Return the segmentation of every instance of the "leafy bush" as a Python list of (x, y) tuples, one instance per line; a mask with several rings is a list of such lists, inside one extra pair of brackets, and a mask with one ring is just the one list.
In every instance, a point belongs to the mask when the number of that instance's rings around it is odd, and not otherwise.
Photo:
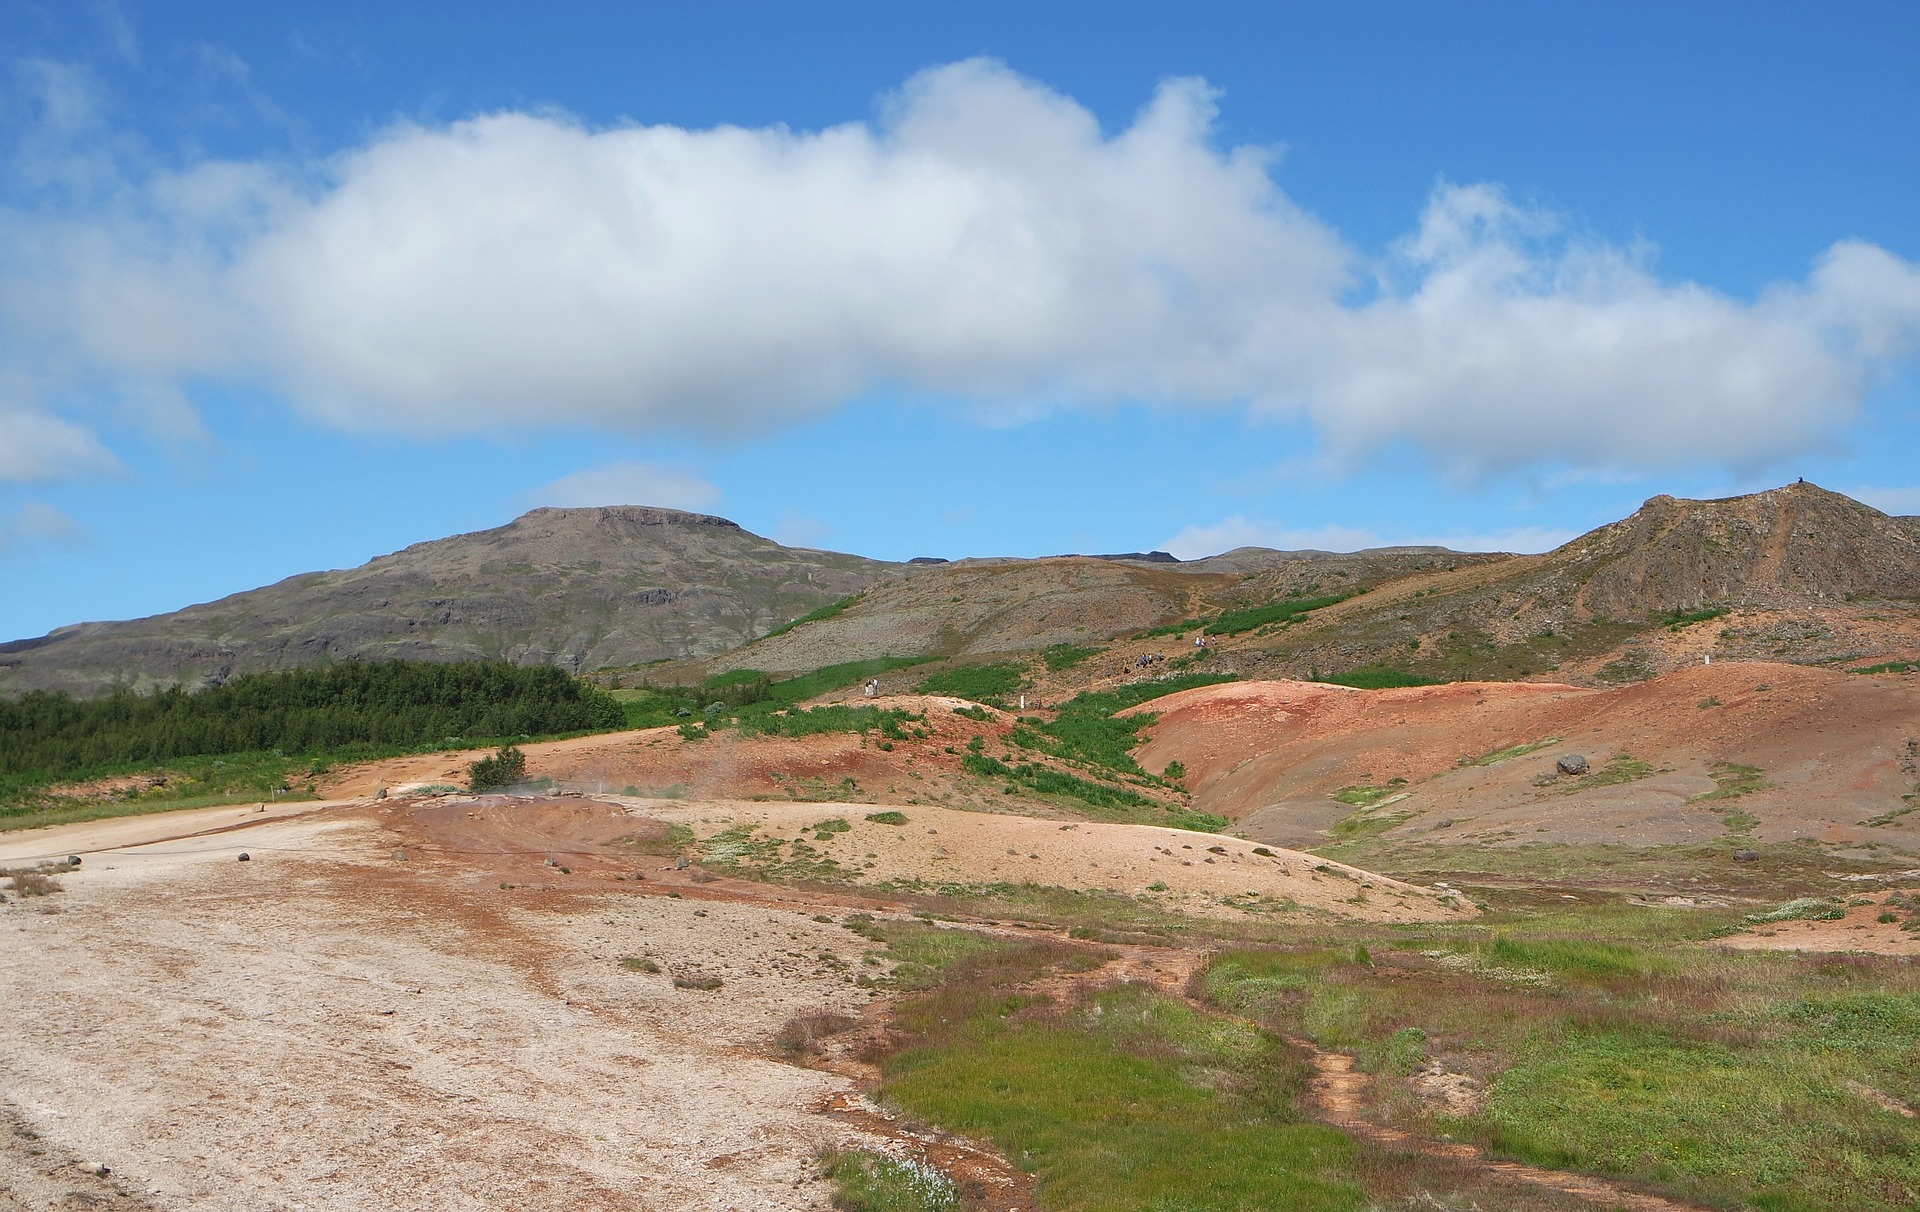
[(896, 826), (906, 825), (908, 819), (904, 813), (893, 810), (888, 810), (865, 815), (864, 819), (873, 823)]
[(1124, 820), (1144, 821), (1202, 832), (1219, 832), (1230, 823), (1225, 817), (1182, 809), (1128, 789), (1080, 778), (1051, 768), (1029, 763), (1013, 766), (981, 753), (968, 753), (961, 758), (963, 769), (982, 777), (1005, 780), (1038, 793), (1068, 796)]
[(807, 709), (792, 709), (780, 714), (751, 714), (740, 717), (736, 728), (744, 735), (772, 735), (793, 737), (847, 732), (864, 734), (876, 730), (893, 739), (905, 739), (901, 724), (923, 720), (923, 714), (867, 706), (825, 705)]
[(1722, 605), (1710, 605), (1692, 610), (1686, 610), (1677, 608), (1664, 612), (1658, 612), (1653, 615), (1655, 621), (1665, 625), (1671, 630), (1678, 630), (1695, 623), (1708, 621), (1725, 616), (1730, 613), (1730, 608)]
[(734, 709), (765, 701), (771, 697), (772, 679), (764, 672), (751, 669), (735, 669), (706, 679), (701, 685), (702, 697), (722, 702)]
[(835, 617), (859, 600), (862, 594), (857, 593), (838, 600), (773, 629), (758, 639), (764, 640), (783, 635), (803, 625)]
[[(1187, 689), (1237, 680), (1233, 674), (1197, 673), (1160, 681), (1130, 683), (1111, 690), (1083, 692), (1061, 706), (1054, 722), (1037, 724), (1038, 732), (1049, 739), (1045, 742), (1032, 741), (1030, 745), (1058, 758), (1076, 760), (1127, 774), (1144, 774), (1129, 752), (1139, 744), (1138, 732), (1156, 721), (1151, 713), (1118, 718), (1117, 713), (1159, 697)], [(1022, 739), (1034, 736), (1030, 729)]]
[(892, 671), (928, 663), (932, 658), (883, 656), (875, 658), (826, 666), (806, 674), (773, 683), (769, 689), (768, 702), (779, 705), (792, 705), (834, 690), (884, 675)]
[(1353, 595), (1349, 593), (1310, 598), (1299, 598), (1240, 610), (1225, 612), (1204, 627), (1206, 635), (1232, 636), (1275, 623), (1289, 623), (1303, 615), (1345, 600)]
[(1042, 657), (1049, 671), (1059, 672), (1075, 667), (1089, 658), (1102, 652), (1103, 648), (1078, 646), (1067, 643), (1053, 645), (1043, 650)]
[(473, 762), (469, 767), (469, 786), (472, 791), (479, 792), (513, 786), (526, 780), (526, 760), (524, 754), (515, 746), (505, 746), (492, 755)]
[(962, 666), (931, 675), (922, 681), (917, 688), (919, 693), (956, 697), (1005, 709), (1007, 697), (1022, 691), (1027, 684), (1024, 665), (1012, 662), (996, 662), (984, 664)]

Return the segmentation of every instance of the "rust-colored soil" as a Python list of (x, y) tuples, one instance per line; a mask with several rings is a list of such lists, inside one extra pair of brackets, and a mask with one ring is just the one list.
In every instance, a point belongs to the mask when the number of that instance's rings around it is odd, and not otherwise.
[[(965, 701), (937, 696), (902, 696), (850, 701), (923, 714), (927, 738), (885, 742), (878, 734), (832, 733), (799, 737), (751, 736), (725, 730), (698, 741), (683, 740), (676, 728), (668, 727), (524, 745), (532, 778), (547, 777), (566, 789), (647, 797), (667, 796), (690, 799), (767, 797), (785, 800), (847, 800), (894, 805), (928, 803), (1061, 817), (1069, 814), (1039, 797), (1006, 794), (1001, 784), (966, 774), (959, 763), (966, 744), (976, 735), (997, 748), (1014, 724), (1012, 715), (991, 710), (985, 722), (954, 714)], [(322, 794), (342, 798), (374, 795), (384, 787), (394, 794), (431, 785), (465, 787), (470, 764), (485, 752), (476, 750), (422, 755), (344, 768), (321, 781)]]
[[(1198, 808), (1234, 817), (1247, 836), (1295, 846), (1324, 843), (1339, 821), (1373, 822), (1383, 838), (1450, 844), (1516, 845), (1539, 841), (1646, 846), (1706, 841), (1737, 832), (1760, 843), (1808, 839), (1834, 845), (1920, 851), (1920, 767), (1920, 675), (1855, 676), (1799, 666), (1719, 663), (1608, 691), (1538, 683), (1467, 683), (1374, 692), (1303, 682), (1236, 683), (1187, 691), (1147, 706), (1161, 717), (1137, 757), (1151, 770), (1177, 759), (1186, 765)], [(1598, 774), (1617, 756), (1646, 764), (1621, 782), (1553, 776), (1558, 757), (1583, 755)], [(1340, 789), (1362, 785), (1387, 789), (1369, 813), (1331, 798)], [(1482, 765), (1472, 764), (1500, 750), (1559, 738), (1531, 753)], [(1726, 795), (1735, 766), (1749, 768), (1757, 789)]]

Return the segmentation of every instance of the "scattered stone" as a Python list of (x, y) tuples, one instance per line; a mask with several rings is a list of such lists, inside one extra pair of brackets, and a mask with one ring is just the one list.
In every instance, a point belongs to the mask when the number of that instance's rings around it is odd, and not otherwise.
[(250, 853), (242, 851), (237, 856), (237, 861), (242, 862), (250, 862)]
[(68, 867), (79, 868), (82, 864), (82, 860), (81, 856), (75, 855), (69, 855), (66, 860)]
[(1444, 829), (1451, 828), (1455, 822), (1452, 818), (1442, 818), (1432, 826), (1436, 829)]
[(1758, 854), (1754, 851), (1750, 849), (1741, 849), (1735, 851), (1732, 856), (1735, 861), (1746, 862), (1753, 862), (1758, 860)]
[(1558, 774), (1577, 776), (1587, 774), (1590, 769), (1589, 761), (1585, 756), (1577, 754), (1568, 754), (1560, 757), (1556, 762), (1555, 768)]
[(104, 1163), (96, 1161), (87, 1161), (79, 1164), (79, 1169), (85, 1173), (98, 1177), (105, 1177), (111, 1174), (111, 1168)]
[(400, 862), (408, 861), (408, 857), (407, 852), (403, 849), (394, 849), (391, 856), (393, 861)]
[(704, 917), (708, 916), (708, 911), (704, 909), (697, 909), (693, 911), (693, 916), (698, 917)]

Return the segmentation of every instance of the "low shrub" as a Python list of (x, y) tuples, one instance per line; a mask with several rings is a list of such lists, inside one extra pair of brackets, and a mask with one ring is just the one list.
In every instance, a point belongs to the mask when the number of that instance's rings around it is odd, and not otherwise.
[(1318, 609), (1346, 600), (1352, 594), (1339, 594), (1310, 598), (1300, 598), (1224, 613), (1205, 626), (1204, 630), (1207, 635), (1231, 636), (1276, 623), (1290, 623), (1299, 617)]
[(775, 1047), (783, 1056), (797, 1060), (805, 1057), (819, 1041), (845, 1032), (859, 1025), (859, 1020), (851, 1016), (829, 1012), (815, 1012), (792, 1017), (774, 1036)]
[(476, 761), (469, 765), (469, 788), (476, 793), (513, 786), (525, 782), (527, 767), (525, 755), (516, 747), (509, 745), (501, 748), (494, 754)]

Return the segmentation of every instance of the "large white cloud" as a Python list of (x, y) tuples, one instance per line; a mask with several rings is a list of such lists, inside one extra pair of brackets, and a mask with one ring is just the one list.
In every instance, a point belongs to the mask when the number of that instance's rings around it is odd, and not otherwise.
[(1199, 81), (1168, 82), (1127, 129), (1107, 134), (1082, 106), (987, 61), (970, 61), (922, 73), (885, 102), (876, 121), (818, 131), (628, 125), (596, 130), (551, 114), (500, 113), (436, 128), (403, 125), (304, 174), (264, 164), (214, 164), (137, 179), (77, 213), (0, 216), (0, 308), (15, 334), (4, 355), (42, 377), (87, 376), (144, 386), (204, 375), (260, 378), (311, 415), (345, 427), (431, 433), (559, 424), (749, 432), (815, 415), (867, 390), (960, 400), (1016, 418), (1040, 408), (1133, 399), (1309, 418), (1334, 457), (1354, 461), (1393, 441), (1414, 441), (1445, 467), (1470, 476), (1529, 464), (1637, 470), (1705, 464), (1750, 468), (1834, 433), (1874, 382), (1920, 343), (1920, 267), (1867, 244), (1841, 243), (1821, 254), (1807, 278), (1744, 300), (1660, 278), (1637, 251), (1580, 244), (1490, 186), (1440, 186), (1416, 230), (1381, 259), (1366, 259), (1280, 191), (1263, 150), (1213, 145), (1214, 95)]

